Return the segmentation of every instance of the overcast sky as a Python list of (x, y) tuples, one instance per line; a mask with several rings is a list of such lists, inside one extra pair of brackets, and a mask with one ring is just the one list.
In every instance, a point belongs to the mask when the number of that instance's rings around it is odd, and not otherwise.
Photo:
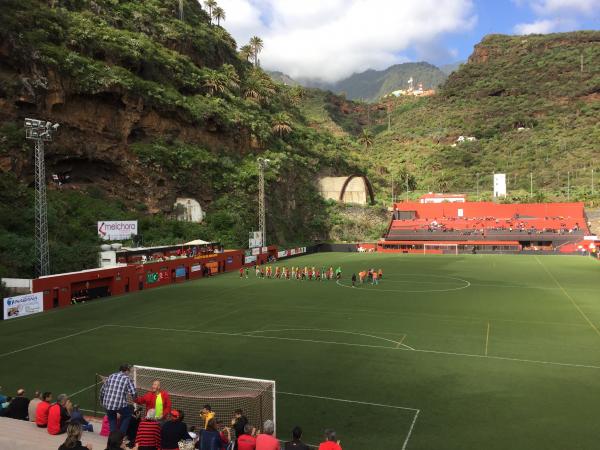
[(424, 60), (438, 65), (466, 60), (475, 45), (485, 35), (491, 33), (519, 34), (544, 33), (582, 29), (600, 29), (600, 0), (274, 0), (216, 0), (226, 10), (226, 19), (223, 25), (242, 46), (253, 34), (262, 37), (266, 45), (260, 57), (263, 68), (281, 71), (295, 78), (305, 77), (333, 81), (370, 68), (383, 69), (395, 63)]

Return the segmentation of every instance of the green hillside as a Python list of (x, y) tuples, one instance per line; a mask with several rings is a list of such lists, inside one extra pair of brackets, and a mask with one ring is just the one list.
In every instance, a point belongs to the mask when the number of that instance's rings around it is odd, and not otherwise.
[[(0, 275), (31, 276), (33, 271), (32, 143), (24, 141), (23, 117), (33, 116), (62, 123), (55, 141), (48, 145), (46, 156), (48, 179), (52, 173), (69, 173), (72, 181), (60, 189), (50, 183), (50, 222), (53, 270), (71, 270), (94, 265), (97, 246), (95, 220), (139, 218), (146, 245), (180, 241), (191, 237), (218, 240), (229, 246), (245, 246), (249, 230), (256, 228), (257, 155), (271, 159), (266, 175), (269, 188), (269, 233), (272, 243), (307, 242), (328, 237), (328, 206), (321, 200), (314, 182), (320, 172), (334, 174), (358, 171), (344, 156), (346, 144), (327, 132), (315, 129), (297, 107), (299, 91), (273, 82), (268, 75), (237, 54), (236, 43), (223, 27), (217, 26), (196, 0), (142, 0), (123, 2), (108, 0), (63, 0), (56, 2), (32, 0), (3, 0), (0, 27), (0, 178), (3, 186), (0, 225)], [(174, 200), (179, 197), (197, 198), (208, 216), (203, 225), (172, 222)]]
[[(481, 190), (491, 191), (493, 172), (507, 173), (509, 187), (515, 198), (528, 199), (532, 173), (534, 196), (537, 200), (566, 199), (591, 200), (592, 169), (600, 170), (600, 120), (600, 31), (579, 32), (521, 37), (498, 35), (487, 36), (476, 48), (468, 63), (452, 74), (436, 96), (428, 98), (394, 100), (391, 118), (391, 132), (385, 119), (373, 127), (374, 139), (365, 156), (371, 163), (370, 174), (378, 189), (389, 198), (392, 178), (396, 184), (396, 193), (404, 190), (405, 173), (409, 174), (411, 188), (426, 191), (463, 191), (476, 192), (478, 177)], [(476, 141), (454, 145), (460, 135), (474, 137)]]

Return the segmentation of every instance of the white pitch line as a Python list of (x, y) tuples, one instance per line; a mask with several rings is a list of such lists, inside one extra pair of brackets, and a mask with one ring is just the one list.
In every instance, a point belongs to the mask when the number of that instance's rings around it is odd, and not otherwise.
[(0, 357), (10, 356), (11, 355), (28, 350), (63, 340), (76, 336), (87, 333), (106, 327), (108, 325), (102, 325), (100, 326), (81, 331), (61, 337), (53, 339), (36, 344), (25, 347), (8, 352), (0, 354)]
[(415, 350), (409, 346), (402, 343), (402, 341), (397, 341), (390, 339), (374, 335), (357, 332), (346, 331), (342, 330), (321, 329), (311, 328), (290, 328), (288, 329), (263, 329), (249, 332), (245, 332), (246, 335), (255, 333), (278, 332), (303, 331), (310, 331), (325, 332), (345, 334), (371, 338), (381, 340), (395, 344), (396, 344), (396, 348), (403, 346), (411, 350)]
[(69, 397), (73, 397), (86, 391), (98, 385), (101, 382), (98, 382), (91, 385), (81, 389), (75, 393), (69, 394)]
[(358, 404), (367, 406), (382, 407), (386, 408), (413, 411), (420, 411), (419, 409), (415, 408), (408, 407), (395, 405), (376, 403), (354, 400), (331, 397), (322, 396), (289, 392), (278, 391), (277, 390), (277, 394), (281, 394), (300, 397), (310, 398), (347, 403)]
[(397, 348), (389, 346), (350, 343), (290, 338), (271, 336), (258, 336), (242, 333), (234, 333), (192, 330), (163, 328), (108, 324), (107, 327), (115, 327), (152, 330), (156, 331), (177, 332), (206, 334), (263, 339), (281, 340), (340, 345), (355, 347), (373, 348), (397, 351), (407, 351), (413, 353), (422, 353), (464, 357), (485, 359), (489, 359), (536, 364), (577, 368), (583, 368), (600, 370), (600, 366), (586, 364), (568, 363), (508, 357), (496, 356), (489, 356), (456, 352), (452, 352), (422, 349), (417, 349), (411, 350), (404, 348)]
[(409, 431), (405, 440), (402, 447), (402, 450), (406, 450), (409, 440), (411, 436), (418, 417), (420, 410), (416, 410), (413, 420), (409, 429)]

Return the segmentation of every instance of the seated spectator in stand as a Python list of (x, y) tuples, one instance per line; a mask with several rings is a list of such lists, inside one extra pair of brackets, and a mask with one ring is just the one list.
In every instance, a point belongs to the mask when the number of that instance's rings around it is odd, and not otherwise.
[(161, 445), (161, 428), (159, 423), (157, 422), (155, 410), (149, 409), (146, 414), (146, 417), (140, 423), (137, 432), (135, 442), (138, 446), (138, 450), (159, 450)]
[(79, 405), (73, 405), (72, 411), (70, 415), (70, 423), (74, 423), (80, 425), (83, 431), (93, 432), (93, 427), (84, 417), (80, 410)]
[(117, 431), (110, 432), (107, 442), (107, 446), (105, 450), (127, 450), (124, 441), (126, 435), (119, 430), (115, 430)]
[(44, 392), (42, 396), (42, 401), (38, 405), (36, 411), (36, 425), (41, 428), (46, 428), (48, 424), (48, 417), (49, 409), (51, 405), (52, 397), (52, 392)]
[(187, 431), (187, 426), (183, 421), (184, 417), (184, 413), (177, 410), (172, 410), (170, 416), (170, 420), (164, 423), (161, 432), (161, 450), (179, 450), (178, 442), (182, 440), (190, 440), (191, 438)]
[(236, 445), (237, 450), (256, 450), (256, 439), (254, 436), (255, 431), (251, 425), (247, 423), (244, 428), (244, 433), (237, 437), (237, 447)]
[(201, 411), (200, 415), (204, 422), (204, 429), (206, 429), (208, 424), (209, 420), (215, 417), (215, 414), (212, 410), (210, 405), (206, 404)]
[(25, 397), (25, 390), (21, 388), (17, 390), (17, 396), (13, 398), (6, 410), (6, 415), (7, 417), (19, 420), (28, 420), (28, 413), (29, 399)]
[(286, 442), (285, 445), (284, 450), (309, 450), (309, 447), (301, 441), (302, 433), (302, 429), (297, 425), (292, 431), (292, 441)]
[(248, 419), (244, 415), (242, 409), (238, 409), (234, 411), (234, 416), (231, 421), (231, 426), (233, 427), (235, 434), (232, 439), (237, 439), (244, 433), (244, 429), (247, 423), (248, 423)]
[(67, 428), (67, 436), (64, 443), (57, 450), (92, 450), (92, 445), (88, 444), (84, 446), (81, 441), (82, 431), (81, 425), (77, 423), (70, 423)]
[(280, 450), (279, 442), (274, 436), (274, 424), (272, 420), (265, 420), (263, 427), (263, 432), (256, 437), (256, 450)]
[(325, 441), (319, 445), (319, 450), (342, 450), (341, 446), (340, 446), (336, 436), (336, 432), (331, 429), (325, 429)]
[(29, 401), (28, 410), (28, 418), (30, 422), (36, 422), (36, 415), (37, 407), (42, 400), (41, 399), (41, 394), (39, 391), (35, 391), (34, 395), (30, 402)]
[(60, 394), (57, 398), (57, 402), (51, 406), (50, 406), (48, 414), (48, 422), (47, 429), (49, 434), (54, 435), (65, 433), (67, 426), (67, 422), (70, 418), (66, 408), (68, 398), (66, 394)]
[(171, 410), (171, 402), (170, 397), (167, 391), (161, 389), (161, 385), (159, 380), (155, 380), (152, 384), (151, 390), (142, 396), (135, 399), (135, 403), (145, 406), (146, 410), (153, 409), (155, 412), (157, 420), (165, 420), (168, 416)]
[(221, 436), (217, 428), (217, 423), (215, 418), (211, 418), (208, 422), (206, 428), (201, 431), (200, 438), (200, 450), (221, 450), (223, 446), (222, 445)]

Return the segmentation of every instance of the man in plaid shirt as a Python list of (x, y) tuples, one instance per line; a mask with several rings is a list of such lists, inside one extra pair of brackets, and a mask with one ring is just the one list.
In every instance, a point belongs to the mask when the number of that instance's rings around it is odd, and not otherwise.
[(132, 413), (132, 409), (130, 405), (131, 399), (135, 398), (136, 394), (135, 387), (130, 377), (130, 366), (125, 364), (120, 366), (119, 371), (109, 376), (105, 381), (100, 392), (100, 399), (103, 406), (106, 410), (106, 414), (108, 419), (110, 430), (112, 432), (117, 430), (117, 414), (120, 414), (120, 431), (126, 434)]

